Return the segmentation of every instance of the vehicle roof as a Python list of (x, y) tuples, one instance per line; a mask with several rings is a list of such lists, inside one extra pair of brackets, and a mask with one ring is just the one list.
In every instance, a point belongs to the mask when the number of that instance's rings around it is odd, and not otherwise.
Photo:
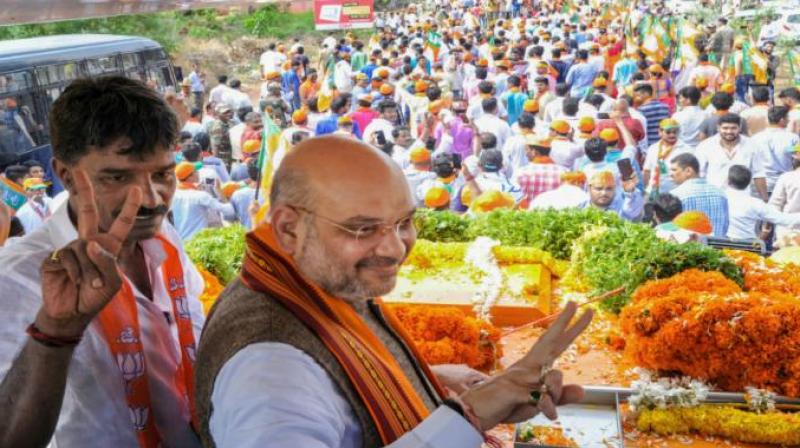
[(0, 41), (0, 72), (7, 72), (32, 66), (49, 64), (100, 56), (107, 54), (131, 52), (146, 49), (157, 49), (161, 48), (158, 43), (150, 39), (132, 36), (93, 34), (72, 34), (70, 35), (59, 35)]

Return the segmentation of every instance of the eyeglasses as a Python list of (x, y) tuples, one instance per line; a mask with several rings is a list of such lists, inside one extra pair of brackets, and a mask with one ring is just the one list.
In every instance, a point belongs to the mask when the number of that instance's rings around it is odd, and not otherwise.
[(358, 244), (365, 246), (377, 245), (387, 232), (392, 231), (398, 235), (401, 239), (406, 238), (413, 238), (416, 234), (416, 228), (414, 222), (414, 214), (405, 217), (392, 224), (380, 223), (367, 224), (361, 225), (355, 228), (345, 225), (323, 216), (306, 208), (298, 206), (291, 206), (295, 209), (312, 215), (352, 236)]

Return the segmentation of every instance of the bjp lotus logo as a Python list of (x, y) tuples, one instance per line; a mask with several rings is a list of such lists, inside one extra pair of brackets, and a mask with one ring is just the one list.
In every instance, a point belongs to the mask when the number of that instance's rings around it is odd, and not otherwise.
[(136, 336), (134, 329), (129, 326), (123, 329), (120, 334), (117, 340), (119, 343), (130, 344), (134, 344), (139, 342), (139, 340)]
[(170, 278), (169, 283), (169, 292), (173, 292), (179, 289), (184, 289), (184, 283), (174, 278)]
[(126, 393), (130, 393), (131, 382), (144, 375), (145, 369), (145, 360), (142, 352), (134, 352), (132, 353), (121, 353), (117, 354), (117, 360), (118, 366), (126, 383)]
[(147, 425), (149, 414), (149, 409), (146, 407), (129, 407), (130, 414), (133, 425), (136, 431), (144, 431)]
[(184, 296), (175, 299), (176, 308), (178, 313), (178, 317), (184, 319), (190, 319), (190, 312), (189, 308), (188, 299)]

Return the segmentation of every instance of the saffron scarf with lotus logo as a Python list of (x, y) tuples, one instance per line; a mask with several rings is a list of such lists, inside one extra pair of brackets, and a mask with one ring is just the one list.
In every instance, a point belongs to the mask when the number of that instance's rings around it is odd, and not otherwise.
[[(155, 425), (147, 376), (147, 371), (136, 302), (132, 287), (128, 280), (124, 278), (121, 290), (103, 309), (98, 316), (103, 335), (125, 382), (125, 396), (129, 409), (132, 426), (141, 448), (155, 448), (161, 446), (161, 437)], [(194, 409), (194, 382), (195, 342), (179, 251), (164, 236), (156, 235), (167, 255), (161, 268), (163, 276), (164, 286), (171, 300), (181, 351), (181, 361), (175, 374), (174, 391), (180, 397), (185, 397), (189, 404), (192, 421), (196, 421)]]
[[(247, 251), (242, 270), (242, 279), (249, 288), (267, 294), (276, 299), (318, 336), (344, 369), (370, 414), (384, 443), (388, 445), (419, 424), (430, 412), (388, 349), (367, 326), (351, 305), (343, 300), (330, 296), (303, 276), (291, 258), (282, 251), (275, 240), (271, 226), (265, 223), (247, 235)], [(383, 314), (391, 327), (406, 343), (440, 396), (446, 396), (436, 379), (422, 359), (408, 336), (392, 312), (382, 307)], [(382, 304), (377, 298), (375, 303)]]

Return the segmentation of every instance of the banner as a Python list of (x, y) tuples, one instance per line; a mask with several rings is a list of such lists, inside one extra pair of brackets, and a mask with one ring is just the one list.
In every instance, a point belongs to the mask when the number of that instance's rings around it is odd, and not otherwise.
[(374, 25), (374, 0), (314, 0), (314, 8), (315, 24), (316, 30), (330, 30), (360, 28), (372, 28)]

